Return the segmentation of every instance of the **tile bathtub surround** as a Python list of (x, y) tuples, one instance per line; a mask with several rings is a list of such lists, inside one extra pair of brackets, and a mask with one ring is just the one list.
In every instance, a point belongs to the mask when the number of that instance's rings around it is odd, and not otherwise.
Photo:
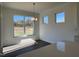
[(40, 40), (36, 40), (37, 43), (34, 45), (20, 49), (10, 53), (3, 55), (3, 57), (14, 57), (24, 53), (30, 52), (30, 51), (38, 49), (45, 46), (49, 45), (50, 43)]

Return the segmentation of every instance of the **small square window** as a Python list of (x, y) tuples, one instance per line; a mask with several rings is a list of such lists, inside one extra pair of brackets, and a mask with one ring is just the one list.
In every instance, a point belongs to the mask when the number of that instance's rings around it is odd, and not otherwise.
[(44, 24), (48, 24), (48, 16), (44, 16), (43, 19)]
[(64, 12), (59, 12), (61, 13), (56, 13), (55, 18), (56, 16), (55, 21), (56, 19), (56, 23), (64, 23), (65, 21), (65, 16)]

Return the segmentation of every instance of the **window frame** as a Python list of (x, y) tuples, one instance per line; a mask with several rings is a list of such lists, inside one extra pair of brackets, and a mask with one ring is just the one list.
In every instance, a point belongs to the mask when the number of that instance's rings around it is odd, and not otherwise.
[[(44, 16), (42, 17), (43, 21), (42, 20), (43, 24), (47, 24), (50, 22), (49, 21), (49, 16), (45, 15), (47, 16)], [(47, 21), (48, 21), (47, 23), (45, 21), (44, 17), (48, 17)]]
[[(65, 17), (65, 13), (66, 12), (63, 11), (55, 13), (55, 22), (57, 24), (64, 24), (66, 21)], [(60, 14), (58, 13), (64, 13), (64, 22), (59, 22), (57, 23), (56, 20), (56, 16), (57, 18), (56, 14)]]
[[(14, 31), (14, 22), (13, 17), (16, 16), (24, 16), (24, 22), (23, 25), (24, 30), (22, 31), (24, 31), (24, 35), (25, 35), (26, 31), (25, 33), (25, 17), (28, 16), (29, 17), (27, 14), (26, 16), (22, 15), (13, 15), (12, 18), (13, 23), (12, 21), (13, 25), (13, 38), (19, 38), (17, 37), (22, 38), (27, 37), (25, 38), (30, 37), (32, 37), (34, 34), (34, 20), (33, 23), (33, 34), (32, 35), (24, 36), (23, 35), (21, 36), (15, 36)], [(31, 17), (33, 17), (32, 15)]]

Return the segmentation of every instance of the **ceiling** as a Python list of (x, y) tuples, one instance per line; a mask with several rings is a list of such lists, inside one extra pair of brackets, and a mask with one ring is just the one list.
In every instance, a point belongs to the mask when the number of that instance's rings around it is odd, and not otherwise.
[[(34, 12), (33, 7), (33, 2), (5, 2), (0, 4), (2, 4), (2, 5), (10, 8), (22, 10), (32, 12)], [(66, 4), (66, 2), (34, 2), (36, 3), (35, 8), (35, 12), (38, 13), (42, 12), (49, 9), (54, 8), (54, 7), (62, 4)]]

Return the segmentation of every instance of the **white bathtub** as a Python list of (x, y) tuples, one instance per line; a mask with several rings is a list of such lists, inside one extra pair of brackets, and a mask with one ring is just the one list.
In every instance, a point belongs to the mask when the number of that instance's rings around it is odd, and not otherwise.
[(37, 42), (31, 38), (28, 39), (25, 39), (21, 40), (21, 42), (15, 45), (10, 46), (6, 47), (3, 48), (3, 53), (5, 54), (15, 51), (19, 49), (23, 49), (22, 48), (31, 46), (35, 44)]

